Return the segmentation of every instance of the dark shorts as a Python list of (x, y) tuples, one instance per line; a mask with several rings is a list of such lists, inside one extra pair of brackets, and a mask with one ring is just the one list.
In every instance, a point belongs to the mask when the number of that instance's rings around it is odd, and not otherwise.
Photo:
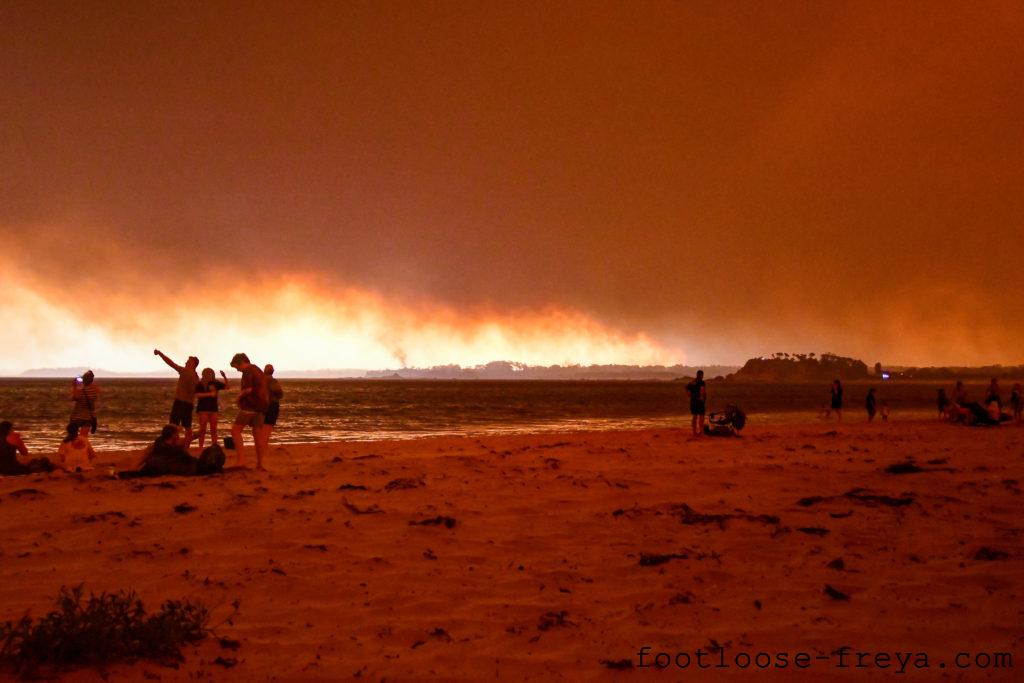
[(280, 406), (279, 402), (271, 402), (267, 410), (264, 414), (263, 425), (274, 426), (279, 416)]
[(700, 416), (705, 415), (706, 411), (705, 401), (697, 400), (692, 400), (690, 403), (690, 411), (691, 415)]
[(172, 407), (169, 420), (170, 424), (179, 425), (187, 429), (191, 429), (192, 423), (193, 406), (192, 403), (175, 399)]
[(842, 409), (842, 402), (841, 400), (833, 399), (831, 402), (831, 409), (835, 410), (839, 410)]
[(196, 406), (196, 413), (219, 413), (219, 407), (217, 398), (206, 397), (198, 399)]

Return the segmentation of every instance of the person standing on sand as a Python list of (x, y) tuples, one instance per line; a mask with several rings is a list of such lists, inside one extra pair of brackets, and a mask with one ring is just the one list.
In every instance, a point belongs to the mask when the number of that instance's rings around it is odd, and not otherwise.
[(694, 381), (687, 384), (686, 389), (689, 395), (692, 433), (695, 437), (703, 434), (704, 425), (706, 410), (706, 400), (707, 396), (703, 370), (698, 370)]
[(257, 459), (257, 470), (265, 470), (263, 463), (267, 444), (262, 437), (263, 417), (269, 406), (269, 396), (264, 375), (260, 369), (251, 363), (246, 354), (236, 352), (229, 365), (242, 373), (241, 388), (238, 398), (239, 412), (231, 429), (239, 466), (244, 466), (244, 450), (242, 438), (243, 429), (247, 426), (251, 427)]
[(876, 404), (875, 389), (870, 387), (866, 399), (865, 406), (867, 413), (869, 422), (872, 422), (876, 413)]
[(202, 372), (201, 381), (197, 384), (195, 396), (197, 400), (196, 413), (199, 422), (198, 447), (203, 450), (206, 432), (209, 426), (211, 437), (211, 444), (216, 445), (218, 441), (217, 436), (217, 430), (219, 414), (219, 405), (218, 396), (219, 392), (229, 388), (229, 382), (224, 372), (220, 373), (223, 381), (217, 380), (212, 368), (205, 368)]
[(1022, 412), (1024, 412), (1024, 395), (1022, 395), (1022, 387), (1020, 383), (1016, 383), (1013, 387), (1010, 398), (1010, 404), (1013, 420), (1019, 424), (1022, 422)]
[(837, 415), (837, 421), (841, 423), (842, 419), (843, 388), (838, 378), (833, 381), (831, 388), (831, 398), (830, 407), (826, 413), (826, 419), (829, 419), (832, 411), (835, 411)]
[(180, 366), (156, 348), (153, 354), (160, 356), (168, 366), (178, 372), (179, 377), (175, 391), (175, 396), (168, 423), (181, 426), (185, 429), (186, 447), (192, 442), (192, 428), (193, 406), (199, 377), (196, 371), (200, 360), (194, 356), (189, 356), (184, 366)]
[(267, 409), (264, 414), (263, 423), (263, 435), (265, 447), (268, 448), (271, 435), (273, 431), (279, 416), (280, 406), (280, 402), (283, 397), (283, 390), (279, 382), (274, 376), (274, 366), (268, 363), (263, 370), (268, 392), (269, 404)]
[(939, 388), (937, 395), (937, 400), (938, 416), (940, 420), (947, 418), (949, 409), (950, 402), (944, 388)]
[(95, 377), (92, 370), (88, 370), (83, 375), (72, 380), (71, 385), (71, 399), (74, 404), (68, 425), (88, 427), (93, 434), (96, 430), (96, 409), (100, 388), (95, 382)]

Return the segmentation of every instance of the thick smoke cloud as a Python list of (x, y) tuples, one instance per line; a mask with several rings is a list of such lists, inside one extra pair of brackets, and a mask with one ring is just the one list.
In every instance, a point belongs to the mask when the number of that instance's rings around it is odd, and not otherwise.
[[(375, 348), (414, 362), (433, 315), (471, 336), (498, 319), (533, 359), (588, 361), (605, 339), (629, 340), (618, 350), (668, 362), (731, 362), (779, 350), (832, 351), (890, 363), (1021, 362), (1024, 300), (1019, 294), (1024, 156), (1021, 34), (1024, 14), (1019, 3), (901, 5), (828, 3), (820, 6), (676, 3), (610, 6), (365, 4), (307, 6), (165, 3), (157, 7), (9, 3), (0, 9), (0, 236), (24, 297), (120, 340), (160, 324), (273, 301), (297, 278), (316, 280), (314, 309), (327, 312), (342, 291), (385, 310), (418, 311), (400, 324), (367, 327)], [(8, 335), (59, 334), (21, 308), (9, 320)], [(587, 358), (550, 324), (560, 314), (585, 322), (570, 327), (592, 354)], [(290, 313), (276, 309), (283, 330)]]

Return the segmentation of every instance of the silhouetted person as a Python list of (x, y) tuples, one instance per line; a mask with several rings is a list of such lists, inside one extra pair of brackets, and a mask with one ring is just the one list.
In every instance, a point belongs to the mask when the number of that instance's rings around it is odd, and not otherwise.
[(96, 416), (97, 403), (101, 388), (95, 383), (95, 377), (93, 371), (89, 370), (80, 377), (74, 378), (71, 383), (71, 399), (74, 404), (69, 422), (70, 425), (89, 427), (90, 432), (95, 433), (97, 425)]
[(175, 370), (179, 376), (175, 391), (175, 396), (170, 414), (169, 423), (182, 426), (185, 430), (186, 448), (192, 439), (192, 425), (194, 400), (199, 377), (196, 371), (199, 361), (197, 357), (189, 356), (184, 366), (180, 366), (159, 350), (155, 348), (154, 355), (160, 356), (168, 366)]
[(1024, 412), (1024, 394), (1022, 394), (1022, 388), (1020, 383), (1016, 383), (1013, 387), (1010, 398), (1010, 404), (1012, 415), (1014, 422), (1018, 423), (1022, 423), (1022, 412)]
[(30, 454), (19, 433), (13, 431), (13, 424), (9, 421), (2, 421), (0, 425), (0, 475), (13, 476), (49, 472), (55, 469), (53, 464), (46, 458), (38, 458), (23, 464), (18, 458), (18, 454), (27, 458)]
[(1001, 392), (998, 383), (997, 378), (992, 378), (985, 397), (984, 404), (987, 408), (991, 403), (995, 403), (1000, 412), (1002, 409)]
[(200, 476), (222, 472), (225, 459), (223, 450), (216, 444), (203, 450), (199, 458), (194, 457), (186, 450), (187, 443), (181, 435), (178, 426), (168, 424), (162, 430), (160, 435), (144, 452), (136, 470), (118, 473), (120, 478), (173, 475), (182, 476)]
[(264, 414), (263, 431), (264, 446), (268, 447), (271, 436), (279, 416), (280, 408), (280, 403), (284, 393), (278, 380), (273, 376), (275, 371), (273, 365), (267, 364), (264, 368), (264, 376), (267, 388), (269, 400), (269, 404), (267, 409)]
[(959, 380), (955, 383), (953, 395), (953, 403), (959, 407), (965, 406), (969, 401), (967, 392), (963, 382)]
[(875, 388), (869, 388), (865, 403), (865, 406), (869, 422), (873, 421), (876, 413), (876, 403)]
[(707, 396), (703, 370), (698, 370), (696, 374), (696, 379), (686, 385), (686, 390), (689, 395), (692, 434), (696, 436), (703, 434), (706, 409), (706, 400)]
[(206, 430), (209, 426), (211, 437), (211, 444), (217, 445), (217, 431), (219, 415), (219, 403), (218, 396), (220, 391), (229, 388), (229, 383), (224, 371), (220, 373), (223, 381), (217, 380), (212, 368), (204, 368), (201, 378), (196, 387), (196, 415), (199, 422), (198, 445), (201, 450), (204, 446)]
[(232, 428), (232, 434), (239, 466), (244, 466), (244, 450), (242, 438), (243, 429), (247, 426), (251, 428), (257, 456), (257, 470), (266, 470), (263, 463), (266, 450), (266, 443), (262, 437), (263, 417), (269, 406), (269, 397), (263, 372), (250, 361), (246, 354), (237, 352), (230, 362), (231, 366), (242, 373), (241, 388), (238, 398), (239, 411)]
[(938, 415), (939, 419), (947, 418), (950, 405), (949, 399), (944, 388), (939, 388), (937, 394), (937, 401)]
[(840, 422), (842, 421), (843, 389), (840, 381), (837, 377), (832, 384), (830, 391), (831, 395), (830, 406), (826, 414), (826, 419), (830, 418), (831, 412), (835, 411), (837, 415), (837, 421)]

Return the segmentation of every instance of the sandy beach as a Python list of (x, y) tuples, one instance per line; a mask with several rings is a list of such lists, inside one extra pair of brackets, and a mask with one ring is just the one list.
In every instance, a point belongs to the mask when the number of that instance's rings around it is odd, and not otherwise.
[[(928, 674), (954, 680), (1014, 679), (1013, 669), (997, 668), (994, 653), (1011, 653), (1015, 667), (1024, 667), (1024, 611), (1019, 596), (1024, 568), (1020, 483), (1024, 477), (1024, 428), (974, 429), (933, 422), (873, 424), (846, 422), (747, 428), (742, 439), (692, 439), (687, 429), (451, 438), (273, 447), (268, 474), (240, 470), (208, 478), (108, 479), (106, 466), (82, 476), (50, 475), (0, 479), (0, 620), (47, 612), (60, 586), (81, 583), (94, 592), (133, 588), (151, 609), (167, 598), (195, 597), (214, 609), (214, 623), (230, 616), (237, 599), (239, 612), (216, 633), (241, 645), (231, 650), (214, 637), (188, 649), (178, 670), (144, 662), (111, 668), (112, 680), (597, 680), (656, 675), (655, 654), (689, 652), (693, 665), (661, 673), (671, 680), (756, 675), (776, 681), (799, 673), (809, 680), (879, 678), (900, 670), (896, 653), (914, 653), (904, 670), (913, 674), (927, 656)], [(789, 668), (739, 669), (734, 658), (740, 653), (789, 653)], [(852, 654), (841, 669), (835, 651), (844, 646), (870, 654), (860, 669)], [(96, 671), (78, 670), (63, 677), (70, 681), (101, 680)], [(696, 650), (710, 653), (703, 661), (731, 667), (698, 669)], [(813, 661), (805, 671), (792, 662), (801, 650)], [(892, 653), (889, 668), (878, 667), (877, 653)], [(127, 464), (128, 453), (99, 460)]]

